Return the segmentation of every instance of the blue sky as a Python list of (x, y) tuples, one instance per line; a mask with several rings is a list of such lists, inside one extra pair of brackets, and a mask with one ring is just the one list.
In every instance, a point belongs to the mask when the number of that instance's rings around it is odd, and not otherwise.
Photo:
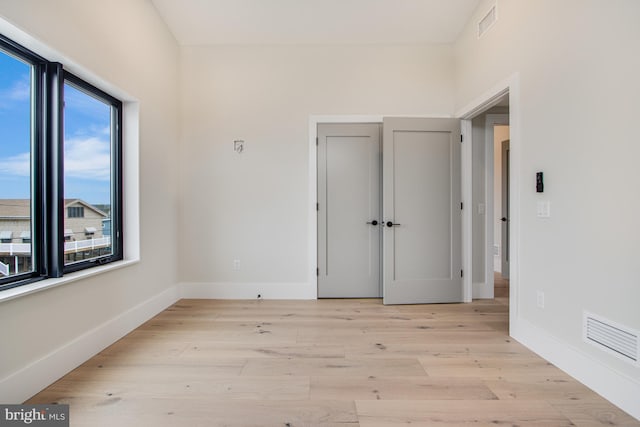
[[(65, 90), (65, 199), (78, 198), (94, 204), (110, 204), (110, 106), (67, 84)], [(0, 199), (13, 198), (29, 198), (30, 190), (30, 94), (30, 66), (0, 51)]]

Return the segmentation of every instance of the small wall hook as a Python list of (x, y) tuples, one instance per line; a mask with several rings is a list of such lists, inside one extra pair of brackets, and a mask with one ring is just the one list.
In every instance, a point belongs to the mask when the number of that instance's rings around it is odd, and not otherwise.
[(239, 154), (240, 154), (243, 152), (244, 148), (244, 140), (234, 140), (234, 151)]

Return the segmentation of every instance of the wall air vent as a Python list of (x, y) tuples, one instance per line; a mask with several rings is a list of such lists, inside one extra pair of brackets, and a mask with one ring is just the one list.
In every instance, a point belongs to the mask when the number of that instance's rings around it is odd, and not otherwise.
[(638, 366), (640, 366), (639, 358), (640, 354), (640, 341), (638, 332), (628, 327), (616, 323), (612, 321), (585, 311), (583, 315), (583, 340), (604, 350)]
[(493, 26), (497, 19), (497, 14), (496, 5), (495, 3), (478, 23), (478, 38), (482, 37), (489, 29)]

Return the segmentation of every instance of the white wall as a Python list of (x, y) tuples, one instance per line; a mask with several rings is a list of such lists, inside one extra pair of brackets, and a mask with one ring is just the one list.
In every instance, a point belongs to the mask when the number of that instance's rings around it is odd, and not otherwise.
[[(0, 303), (0, 344), (0, 401), (13, 402), (23, 398), (47, 385), (46, 380), (56, 379), (56, 369), (70, 369), (78, 361), (118, 338), (126, 328), (134, 327), (145, 317), (138, 310), (174, 286), (177, 281), (176, 207), (178, 121), (177, 116), (178, 46), (148, 1), (115, 0), (106, 2), (99, 0), (5, 0), (0, 6), (0, 16), (13, 25), (0, 21), (0, 31), (8, 36), (20, 35), (15, 26), (30, 35), (20, 40), (49, 59), (63, 61), (74, 72), (123, 98), (127, 103), (128, 117), (139, 108), (139, 124), (141, 243), (141, 262), (133, 265), (47, 290)], [(125, 240), (130, 256), (136, 245), (131, 243), (137, 232), (134, 222), (125, 222)], [(126, 117), (124, 145), (134, 144), (136, 122)], [(138, 161), (134, 154), (125, 159), (128, 174), (124, 178), (129, 184), (137, 180), (130, 163)], [(125, 188), (125, 199), (131, 200), (130, 186)], [(47, 365), (47, 361), (59, 361), (56, 366)], [(73, 347), (73, 354), (64, 352)], [(34, 383), (25, 384), (30, 377)], [(131, 323), (123, 326), (125, 320)]]
[[(547, 339), (538, 342), (555, 343), (565, 368), (573, 369), (566, 357), (568, 349), (581, 357), (592, 372), (605, 371), (619, 373), (621, 381), (634, 385), (636, 393), (626, 398), (635, 403), (635, 415), (639, 416), (637, 398), (640, 387), (640, 369), (586, 344), (581, 341), (582, 314), (585, 309), (640, 331), (640, 298), (638, 250), (640, 243), (639, 211), (640, 149), (633, 125), (637, 120), (640, 95), (640, 55), (636, 54), (640, 39), (640, 3), (636, 0), (566, 0), (498, 1), (498, 22), (483, 38), (477, 39), (475, 23), (493, 2), (484, 1), (455, 46), (457, 70), (456, 105), (462, 108), (514, 73), (519, 75), (518, 130), (510, 139), (519, 145), (520, 179), (520, 223), (514, 225), (520, 232), (519, 258), (517, 311), (521, 337), (533, 343), (532, 334), (523, 333), (524, 325)], [(614, 385), (587, 373), (583, 378), (604, 395), (615, 395)], [(540, 200), (551, 200), (551, 218), (536, 218), (536, 203)], [(535, 171), (543, 171), (545, 175), (545, 193), (535, 193)], [(537, 308), (536, 291), (545, 292), (545, 309)], [(548, 354), (552, 352), (538, 344), (535, 350)]]
[[(180, 237), (180, 282), (199, 284), (223, 284), (227, 296), (234, 296), (234, 290), (257, 282), (267, 295), (279, 285), (302, 286), (309, 278), (307, 213), (309, 209), (309, 151), (308, 128), (310, 115), (348, 115), (352, 114), (391, 115), (451, 115), (453, 111), (453, 66), (450, 46), (270, 46), (248, 47), (185, 47), (182, 52), (181, 87), (184, 130), (181, 143), (182, 182), (179, 225)], [(245, 151), (240, 156), (232, 151), (234, 139), (245, 139)], [(233, 270), (233, 259), (240, 259), (241, 270)]]

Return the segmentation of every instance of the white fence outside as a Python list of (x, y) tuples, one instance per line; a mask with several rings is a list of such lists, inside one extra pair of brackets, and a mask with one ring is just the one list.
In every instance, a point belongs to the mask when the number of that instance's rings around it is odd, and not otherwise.
[[(111, 238), (109, 236), (93, 239), (81, 240), (69, 242), (65, 242), (64, 249), (64, 253), (71, 253), (107, 247), (111, 245)], [(31, 243), (0, 243), (0, 254), (15, 255), (25, 255), (31, 253)]]
[(69, 242), (65, 242), (64, 250), (65, 254), (70, 253), (79, 252), (87, 250), (102, 248), (107, 247), (111, 245), (111, 239), (108, 235), (107, 237), (96, 238), (96, 239), (81, 240)]
[(4, 263), (0, 262), (0, 274), (7, 276), (9, 275), (9, 265)]

